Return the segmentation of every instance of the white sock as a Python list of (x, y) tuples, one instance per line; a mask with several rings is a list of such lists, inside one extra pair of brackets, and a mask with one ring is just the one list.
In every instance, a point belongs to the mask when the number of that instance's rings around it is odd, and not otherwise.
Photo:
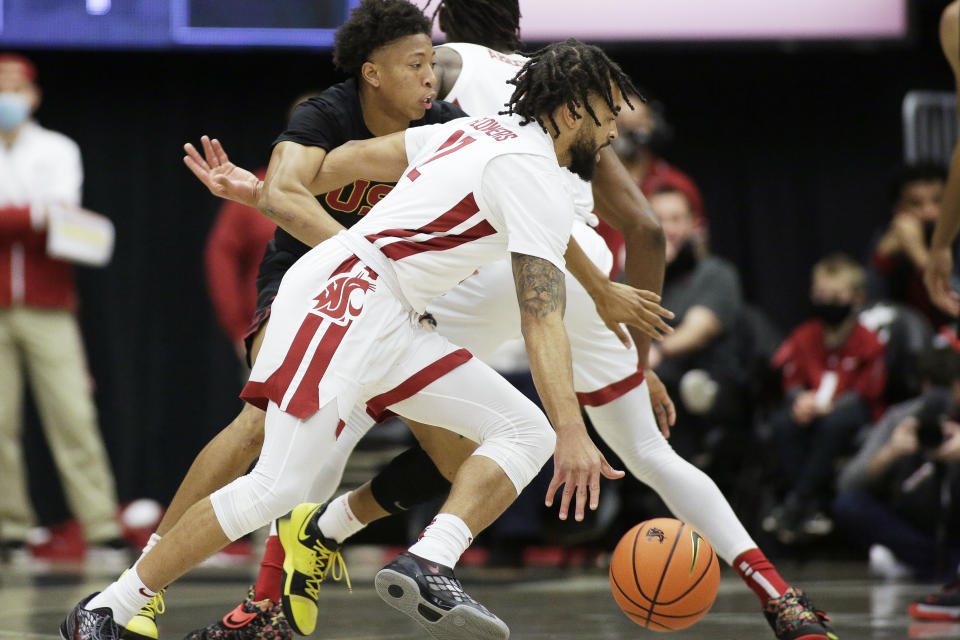
[(152, 533), (142, 550), (142, 552), (140, 556), (134, 564), (133, 567), (136, 567), (139, 563), (160, 540), (161, 536), (156, 533)]
[(454, 568), (460, 557), (473, 540), (473, 536), (470, 530), (460, 517), (447, 513), (442, 513), (437, 515), (425, 529), (416, 543), (409, 548), (409, 552), (432, 562)]
[(277, 520), (275, 519), (270, 522), (268, 537), (269, 536), (278, 536)]
[(85, 608), (91, 610), (104, 607), (108, 607), (112, 612), (113, 619), (117, 624), (125, 627), (130, 621), (156, 594), (148, 589), (140, 579), (135, 568), (126, 572), (115, 582), (110, 585), (88, 603)]
[(344, 494), (330, 502), (318, 521), (318, 525), (324, 536), (331, 538), (340, 543), (361, 530), (366, 526), (353, 513), (349, 505), (348, 496), (351, 494)]

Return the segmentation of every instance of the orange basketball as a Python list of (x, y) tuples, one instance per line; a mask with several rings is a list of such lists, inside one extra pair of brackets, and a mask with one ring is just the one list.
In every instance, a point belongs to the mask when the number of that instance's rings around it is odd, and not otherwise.
[(655, 631), (673, 631), (691, 626), (709, 611), (716, 597), (720, 579), (719, 561), (711, 545), (697, 530), (676, 519), (658, 518), (640, 523), (627, 532), (616, 546), (611, 560), (609, 576), (614, 598), (625, 614), (637, 624)]

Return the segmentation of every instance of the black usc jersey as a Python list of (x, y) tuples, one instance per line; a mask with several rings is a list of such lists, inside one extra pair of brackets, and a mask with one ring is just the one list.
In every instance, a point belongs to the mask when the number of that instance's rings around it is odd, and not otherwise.
[[(361, 140), (374, 137), (364, 123), (356, 80), (352, 79), (331, 86), (320, 94), (298, 105), (292, 114), (286, 130), (273, 143), (289, 141), (308, 146), (319, 146), (329, 151), (351, 140)], [(318, 200), (326, 211), (346, 228), (352, 226), (392, 189), (394, 183), (384, 183), (361, 179), (352, 184), (318, 196)], [(410, 123), (411, 127), (428, 124), (444, 123), (467, 115), (457, 106), (436, 99), (423, 118)], [(300, 256), (310, 249), (278, 227), (274, 237), (275, 249)]]

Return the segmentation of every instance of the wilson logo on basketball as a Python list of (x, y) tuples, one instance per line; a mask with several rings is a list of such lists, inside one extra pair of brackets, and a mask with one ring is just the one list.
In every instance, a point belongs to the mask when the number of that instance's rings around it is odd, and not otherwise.
[(657, 539), (660, 544), (663, 544), (665, 539), (665, 535), (663, 531), (657, 528), (652, 528), (647, 531), (646, 536), (647, 541), (650, 542), (655, 538)]
[(317, 304), (312, 311), (319, 315), (325, 316), (339, 324), (345, 324), (350, 318), (358, 316), (362, 310), (364, 297), (367, 292), (376, 289), (374, 284), (362, 278), (354, 276), (344, 276), (333, 280), (323, 292), (315, 298)]

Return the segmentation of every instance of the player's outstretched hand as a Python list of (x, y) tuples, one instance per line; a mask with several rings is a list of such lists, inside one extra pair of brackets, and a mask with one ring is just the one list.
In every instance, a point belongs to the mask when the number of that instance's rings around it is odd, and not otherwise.
[(212, 140), (205, 135), (200, 138), (204, 153), (203, 157), (191, 143), (186, 143), (184, 147), (185, 155), (183, 159), (185, 164), (213, 195), (252, 207), (256, 206), (260, 182), (255, 174), (232, 163), (229, 159), (220, 142), (216, 139)]
[(660, 296), (652, 292), (616, 282), (610, 281), (603, 292), (594, 299), (598, 313), (605, 324), (623, 343), (627, 349), (631, 344), (628, 334), (621, 325), (621, 323), (636, 327), (653, 339), (660, 340), (666, 334), (673, 333), (673, 328), (666, 324), (663, 318), (672, 319), (674, 314), (660, 305)]
[(676, 410), (674, 404), (667, 391), (664, 385), (652, 368), (647, 368), (644, 372), (644, 376), (647, 383), (651, 402), (656, 418), (659, 427), (664, 437), (669, 439), (670, 435), (670, 428), (675, 424), (676, 418)]
[(942, 310), (954, 317), (960, 316), (960, 294), (952, 290), (950, 284), (950, 277), (952, 270), (953, 262), (950, 247), (941, 249), (930, 249), (926, 266), (924, 273), (924, 281), (932, 301)]
[(571, 499), (575, 498), (575, 521), (582, 521), (589, 491), (589, 504), (591, 510), (596, 510), (599, 504), (600, 482), (601, 475), (609, 479), (618, 479), (624, 476), (624, 471), (613, 469), (586, 433), (585, 428), (581, 425), (580, 429), (558, 430), (554, 461), (554, 474), (547, 492), (545, 503), (547, 507), (551, 507), (557, 490), (563, 487), (559, 512), (559, 519), (567, 520)]

